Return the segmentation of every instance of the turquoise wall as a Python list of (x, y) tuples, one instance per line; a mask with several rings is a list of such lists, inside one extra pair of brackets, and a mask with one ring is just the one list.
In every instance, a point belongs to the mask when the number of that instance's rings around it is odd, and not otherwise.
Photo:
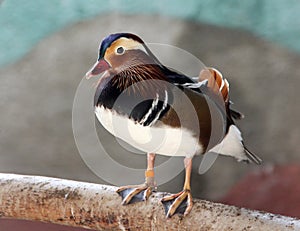
[(300, 1), (296, 0), (250, 0), (246, 1), (230, 0), (186, 0), (182, 1), (166, 0), (127, 0), (57, 0), (0, 0), (0, 67), (17, 60), (25, 54), (39, 41), (50, 34), (72, 23), (89, 18), (103, 13), (107, 13), (113, 11), (123, 12), (128, 14), (141, 13), (149, 14), (156, 13), (188, 19), (234, 28), (242, 28), (251, 31), (257, 35), (278, 43), (291, 49), (300, 52), (300, 21), (298, 17), (300, 10)]

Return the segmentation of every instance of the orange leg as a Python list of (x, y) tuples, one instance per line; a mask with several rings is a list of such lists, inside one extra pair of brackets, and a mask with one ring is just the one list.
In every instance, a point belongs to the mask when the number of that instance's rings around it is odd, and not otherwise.
[(184, 214), (184, 216), (188, 215), (192, 208), (193, 204), (191, 192), (190, 182), (192, 166), (192, 158), (186, 158), (184, 159), (185, 169), (185, 181), (184, 186), (182, 191), (176, 194), (171, 195), (165, 197), (161, 200), (164, 206), (166, 212), (166, 216), (168, 217), (172, 217), (175, 213), (179, 213)]
[(122, 198), (122, 204), (124, 205), (136, 202), (145, 201), (148, 199), (152, 192), (155, 188), (156, 187), (154, 179), (154, 170), (155, 154), (153, 153), (148, 153), (147, 156), (147, 169), (145, 172), (145, 183), (144, 183), (140, 185), (133, 185), (123, 186), (118, 189), (117, 192)]

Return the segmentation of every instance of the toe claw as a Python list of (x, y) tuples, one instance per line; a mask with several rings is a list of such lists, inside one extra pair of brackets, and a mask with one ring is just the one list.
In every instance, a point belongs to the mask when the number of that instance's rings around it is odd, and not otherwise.
[(187, 216), (190, 212), (193, 206), (193, 202), (191, 194), (188, 194), (187, 203), (187, 207), (184, 213), (184, 216)]
[(144, 194), (145, 196), (144, 195), (145, 199), (145, 200), (149, 200), (148, 199), (150, 196), (152, 192), (152, 189), (149, 187), (148, 187), (145, 192)]

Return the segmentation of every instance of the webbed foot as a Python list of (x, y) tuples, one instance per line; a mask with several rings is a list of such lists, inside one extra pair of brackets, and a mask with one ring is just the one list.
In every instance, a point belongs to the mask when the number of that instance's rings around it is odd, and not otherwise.
[(161, 201), (163, 204), (167, 218), (169, 218), (173, 216), (173, 215), (177, 213), (182, 214), (185, 216), (188, 215), (191, 210), (193, 205), (192, 196), (190, 190), (184, 190), (180, 192), (179, 193), (164, 197)]
[(141, 184), (143, 185), (137, 185), (123, 186), (118, 189), (117, 192), (122, 198), (122, 205), (132, 204), (133, 203), (138, 202), (145, 201), (148, 199), (152, 192), (152, 188), (146, 184)]

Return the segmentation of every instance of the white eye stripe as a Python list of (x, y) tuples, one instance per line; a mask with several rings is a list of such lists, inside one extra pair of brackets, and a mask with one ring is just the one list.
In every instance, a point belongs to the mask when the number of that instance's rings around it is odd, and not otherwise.
[[(116, 48), (115, 53), (115, 54), (120, 55), (124, 54), (126, 50), (123, 46), (120, 46)], [(144, 47), (143, 45), (138, 45), (140, 46), (129, 48), (128, 50), (132, 49), (133, 50), (140, 50), (144, 52), (144, 53), (148, 55), (148, 53)]]
[(149, 55), (145, 48), (142, 44), (140, 44), (135, 48), (138, 49), (142, 51), (146, 54)]
[(115, 50), (115, 54), (120, 55), (122, 54), (120, 53), (119, 52), (118, 54), (117, 49), (121, 47), (124, 49), (124, 53), (127, 50), (140, 50), (144, 52), (145, 54), (149, 55), (146, 49), (143, 44), (140, 43), (130, 38), (121, 38), (116, 41), (117, 42), (118, 42), (117, 46)]

